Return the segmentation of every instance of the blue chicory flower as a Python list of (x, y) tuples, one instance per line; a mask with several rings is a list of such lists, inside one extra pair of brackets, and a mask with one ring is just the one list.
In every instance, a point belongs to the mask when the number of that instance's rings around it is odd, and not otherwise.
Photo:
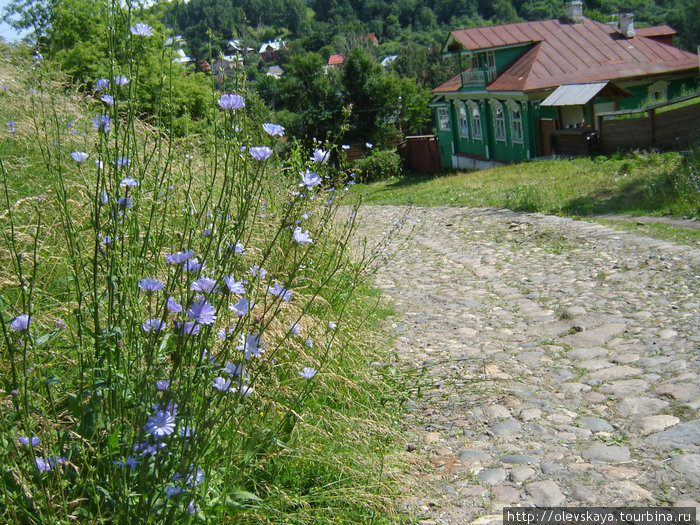
[(190, 289), (203, 293), (218, 292), (216, 280), (209, 277), (202, 276), (198, 280), (190, 284)]
[(105, 78), (101, 78), (96, 81), (95, 85), (95, 89), (98, 90), (104, 90), (108, 88), (109, 86), (109, 80)]
[(317, 372), (314, 368), (308, 367), (304, 367), (299, 373), (299, 374), (302, 378), (309, 379), (313, 378), (316, 374)]
[(271, 123), (263, 123), (262, 126), (264, 130), (268, 135), (273, 136), (278, 136), (283, 137), (285, 129), (283, 126)]
[(329, 157), (329, 152), (322, 149), (315, 149), (311, 158), (311, 160), (321, 164), (326, 163)]
[(196, 323), (204, 325), (209, 325), (214, 323), (216, 318), (215, 314), (216, 310), (209, 302), (204, 299), (200, 299), (192, 304), (187, 312), (187, 316), (195, 321)]
[(306, 170), (306, 171), (299, 173), (302, 177), (302, 182), (298, 185), (301, 187), (306, 186), (309, 190), (314, 186), (321, 184), (322, 181), (320, 175), (317, 173)]
[(75, 151), (70, 154), (73, 160), (77, 162), (82, 162), (88, 158), (88, 154), (84, 152), (80, 151)]
[(175, 426), (175, 418), (173, 412), (166, 410), (158, 410), (154, 415), (149, 417), (144, 427), (144, 429), (153, 436), (158, 437), (158, 438), (168, 436), (173, 433)]
[(272, 153), (272, 149), (263, 145), (262, 147), (250, 147), (249, 151), (252, 158), (258, 161), (265, 161), (270, 157)]
[(18, 439), (19, 442), (25, 445), (30, 445), (33, 447), (37, 446), (41, 441), (40, 437), (33, 436), (29, 438), (25, 436), (19, 436)]
[(235, 304), (229, 304), (229, 309), (235, 313), (239, 316), (243, 316), (246, 315), (253, 305), (246, 298), (242, 298)]
[(165, 262), (173, 264), (183, 263), (194, 255), (194, 250), (191, 249), (184, 252), (177, 252), (165, 255)]
[(275, 282), (273, 285), (268, 287), (268, 292), (272, 295), (278, 297), (282, 299), (286, 302), (289, 302), (293, 293), (289, 290), (288, 290), (281, 285)]
[(236, 294), (244, 294), (245, 290), (244, 285), (247, 284), (247, 281), (236, 281), (233, 275), (224, 277), (225, 283), (231, 293)]
[(211, 382), (212, 387), (218, 390), (223, 392), (228, 390), (231, 384), (231, 380), (220, 377), (216, 377), (212, 383)]
[(114, 104), (114, 99), (112, 95), (106, 94), (101, 96), (100, 100), (104, 103), (109, 106), (113, 106)]
[(310, 236), (309, 231), (302, 232), (301, 227), (296, 227), (293, 233), (294, 240), (299, 244), (303, 246), (313, 243), (313, 241)]
[(149, 37), (153, 35), (153, 28), (149, 25), (145, 23), (137, 23), (129, 29), (134, 36), (145, 37)]
[(51, 460), (46, 458), (37, 456), (36, 458), (35, 456), (35, 464), (38, 470), (41, 471), (48, 471), (52, 470), (53, 466)]
[(158, 318), (152, 318), (147, 320), (142, 323), (142, 329), (146, 332), (158, 332), (164, 329), (166, 325), (164, 321)]
[(117, 75), (115, 78), (115, 83), (120, 86), (124, 86), (128, 84), (130, 80), (126, 77), (122, 75)]
[(218, 102), (220, 107), (225, 110), (234, 110), (243, 108), (245, 105), (245, 99), (241, 95), (233, 93), (228, 94), (224, 94), (219, 98)]
[(30, 324), (32, 320), (32, 317), (26, 314), (22, 314), (17, 316), (12, 320), (10, 324), (10, 328), (16, 331), (24, 331), (28, 329)]
[(165, 283), (157, 279), (153, 279), (149, 277), (146, 277), (138, 281), (138, 287), (143, 290), (148, 292), (152, 292), (157, 291), (165, 287)]
[(241, 395), (245, 397), (252, 395), (254, 391), (252, 387), (242, 384), (239, 389), (240, 396)]
[(199, 262), (198, 258), (194, 257), (187, 260), (183, 263), (183, 270), (192, 273), (198, 272), (206, 267), (205, 261)]
[(237, 364), (228, 362), (223, 370), (225, 372), (230, 376), (242, 377), (244, 366), (243, 364)]
[(93, 118), (93, 129), (104, 132), (108, 132), (111, 128), (111, 118), (107, 115), (101, 115)]
[(182, 307), (173, 297), (169, 297), (166, 303), (166, 306), (169, 311), (173, 313), (178, 313), (183, 311)]
[(252, 276), (258, 276), (259, 274), (260, 279), (265, 279), (267, 272), (265, 269), (257, 265), (253, 265), (249, 270)]
[(249, 335), (245, 336), (241, 333), (241, 341), (237, 348), (239, 350), (244, 352), (246, 361), (253, 357), (259, 357), (264, 351), (264, 344), (261, 340), (261, 335)]

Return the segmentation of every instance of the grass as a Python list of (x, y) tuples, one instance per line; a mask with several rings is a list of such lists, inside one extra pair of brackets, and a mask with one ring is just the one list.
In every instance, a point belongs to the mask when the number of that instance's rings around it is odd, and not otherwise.
[(409, 175), (403, 178), (368, 184), (358, 184), (353, 189), (353, 195), (367, 204), (399, 204), (419, 206), (461, 206), (507, 208), (516, 211), (537, 212), (579, 216), (613, 213), (640, 215), (668, 215), (676, 217), (696, 217), (700, 212), (700, 190), (695, 181), (696, 176), (679, 153), (634, 153), (605, 157), (534, 161), (473, 172), (463, 172), (434, 176)]
[(609, 219), (595, 219), (595, 221), (613, 228), (631, 233), (643, 234), (657, 239), (670, 241), (679, 244), (683, 244), (691, 246), (700, 247), (700, 230), (673, 226), (665, 224), (653, 223), (639, 224), (633, 221)]
[[(283, 275), (299, 271), (293, 305), (269, 298), (262, 284), (255, 300), (257, 310), (246, 318), (252, 328), (267, 326), (265, 358), (245, 364), (260, 384), (247, 402), (245, 398), (213, 394), (209, 380), (220, 372), (220, 365), (197, 364), (188, 371), (182, 363), (203, 353), (199, 347), (180, 353), (172, 340), (186, 341), (174, 332), (157, 346), (139, 328), (148, 302), (136, 291), (130, 322), (107, 335), (116, 337), (108, 356), (129, 356), (108, 369), (115, 377), (78, 390), (78, 378), (96, 376), (103, 365), (85, 366), (93, 352), (73, 337), (76, 320), (81, 314), (70, 291), (74, 282), (66, 239), (92, 239), (90, 196), (96, 170), (71, 162), (67, 152), (85, 149), (97, 157), (92, 119), (95, 109), (66, 94), (62, 85), (45, 86), (49, 94), (33, 97), (50, 103), (56, 122), (38, 129), (57, 129), (61, 144), (34, 131), (27, 77), (31, 75), (25, 59), (16, 70), (8, 60), (0, 65), (0, 76), (10, 87), (0, 94), (0, 122), (16, 121), (16, 132), (0, 131), (1, 180), (6, 201), (0, 204), (0, 312), (5, 325), (17, 312), (32, 312), (32, 334), (51, 333), (37, 337), (6, 329), (0, 341), (0, 367), (4, 392), (12, 388), (10, 369), (27, 378), (20, 396), (28, 409), (20, 411), (6, 395), (0, 405), (0, 448), (5, 480), (0, 491), (0, 522), (121, 522), (123, 502), (158, 493), (163, 501), (150, 515), (139, 514), (139, 522), (168, 522), (190, 499), (163, 499), (162, 485), (178, 482), (172, 473), (189, 476), (201, 466), (207, 469), (206, 483), (187, 488), (200, 497), (201, 514), (176, 518), (179, 524), (203, 518), (216, 523), (389, 523), (396, 522), (398, 491), (392, 472), (402, 442), (395, 423), (401, 419), (406, 379), (389, 366), (388, 336), (381, 329), (392, 308), (384, 304), (378, 291), (362, 283), (363, 273), (344, 256), (341, 234), (322, 236), (329, 228), (315, 230), (313, 245), (302, 250), (286, 241), (274, 244), (264, 266), (284, 284)], [(213, 231), (200, 235), (203, 225), (222, 224), (227, 212), (192, 215), (214, 201), (220, 184), (214, 169), (212, 183), (197, 182), (213, 158), (204, 148), (174, 141), (167, 163), (176, 188), (187, 186), (186, 192), (165, 197), (150, 188), (152, 175), (162, 173), (134, 154), (129, 174), (140, 177), (141, 185), (130, 196), (142, 191), (144, 204), (169, 202), (180, 214), (163, 214), (162, 225), (152, 226), (148, 213), (138, 214), (139, 207), (104, 217), (127, 239), (141, 242), (150, 231), (163, 233), (153, 253), (124, 271), (124, 291), (141, 275), (154, 275), (164, 253), (179, 249), (181, 236), (201, 254)], [(201, 459), (173, 452), (186, 441), (171, 439), (152, 470), (145, 455), (135, 473), (114, 464), (133, 450), (128, 432), (141, 435), (145, 417), (132, 415), (140, 405), (150, 414), (148, 395), (181, 400), (179, 408), (200, 407), (202, 436), (216, 425), (223, 430), (202, 441)], [(289, 193), (275, 171), (259, 194), (271, 194), (265, 221), (252, 222), (244, 256), (226, 259), (237, 276), (245, 275), (248, 268), (271, 237), (277, 238), (271, 224), (283, 215)], [(17, 446), (18, 435), (41, 435), (40, 454), (62, 453), (68, 458), (47, 471), (37, 470), (33, 451)], [(63, 165), (68, 197), (62, 199), (42, 158), (41, 143)], [(100, 264), (111, 251), (104, 245), (77, 254), (78, 277), (91, 272), (102, 287), (103, 265), (93, 271), (83, 260), (92, 254)], [(135, 120), (133, 138), (144, 152), (155, 151), (156, 131)], [(321, 368), (312, 388), (303, 386), (296, 369), (309, 362)], [(205, 330), (208, 356), (220, 350), (223, 365), (229, 335), (216, 342)], [(171, 370), (173, 382), (165, 394), (154, 390), (151, 377), (169, 377), (155, 369)], [(176, 398), (184, 389), (186, 374), (201, 374), (195, 396)], [(315, 333), (312, 346), (287, 334), (301, 315), (304, 335)], [(21, 263), (33, 270), (30, 300), (16, 272)], [(157, 349), (156, 366), (141, 364), (131, 353), (141, 349)], [(146, 479), (157, 474), (161, 478), (141, 491), (131, 475)], [(130, 390), (121, 385), (141, 376), (148, 388)], [(70, 235), (61, 219), (64, 205), (71, 210)], [(308, 224), (313, 230), (315, 210), (333, 209), (320, 198)], [(214, 273), (218, 255), (210, 252), (208, 267)], [(287, 219), (279, 229), (281, 239), (289, 238)], [(247, 166), (238, 164), (238, 180), (244, 181)], [(106, 295), (95, 295), (95, 305), (107, 305)], [(68, 484), (79, 471), (85, 482)], [(59, 318), (66, 320), (61, 331), (52, 324)], [(125, 262), (131, 245), (122, 241)], [(329, 318), (339, 322), (337, 330), (330, 328)], [(331, 213), (318, 217), (332, 224)], [(68, 496), (81, 489), (86, 497)], [(258, 203), (259, 195), (242, 194)], [(106, 339), (95, 330), (95, 341)], [(41, 214), (42, 230), (35, 226)], [(15, 355), (23, 350), (24, 362)], [(241, 211), (240, 222), (249, 217)]]

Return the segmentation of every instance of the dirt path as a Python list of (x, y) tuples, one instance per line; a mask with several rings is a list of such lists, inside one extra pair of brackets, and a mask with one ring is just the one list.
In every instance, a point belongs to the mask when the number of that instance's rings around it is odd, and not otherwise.
[[(547, 506), (694, 505), (700, 500), (700, 299), (700, 250), (634, 234), (623, 233), (599, 224), (537, 214), (458, 208), (419, 208), (409, 211), (418, 228), (413, 239), (377, 276), (376, 283), (395, 303), (397, 313), (391, 323), (397, 337), (398, 366), (425, 371), (422, 393), (414, 397), (404, 426), (409, 445), (403, 457), (409, 465), (403, 505), (425, 525), (499, 522), (502, 508), (509, 505)], [(401, 207), (364, 207), (360, 219), (360, 234), (376, 240), (408, 211)]]

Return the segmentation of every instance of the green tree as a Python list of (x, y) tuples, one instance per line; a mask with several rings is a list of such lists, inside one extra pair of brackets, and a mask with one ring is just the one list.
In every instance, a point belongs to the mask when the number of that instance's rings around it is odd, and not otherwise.
[(494, 24), (507, 24), (521, 21), (521, 19), (512, 5), (508, 0), (496, 0), (493, 4), (493, 20)]
[(338, 93), (337, 87), (333, 85), (323, 69), (324, 61), (318, 53), (306, 53), (292, 58), (279, 82), (281, 101), (285, 111), (280, 112), (280, 119), (290, 133), (303, 139), (309, 146), (313, 138), (320, 140), (325, 140), (335, 136), (339, 133), (339, 126), (342, 120), (342, 100)]

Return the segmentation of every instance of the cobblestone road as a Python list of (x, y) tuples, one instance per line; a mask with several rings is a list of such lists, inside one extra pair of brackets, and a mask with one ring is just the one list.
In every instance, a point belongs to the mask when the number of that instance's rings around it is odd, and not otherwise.
[(407, 212), (418, 225), (411, 241), (377, 276), (376, 283), (394, 303), (397, 313), (392, 320), (399, 366), (425, 371), (422, 393), (413, 397), (405, 423), (407, 478), (403, 506), (427, 525), (498, 522), (502, 507), (512, 505), (558, 506), (697, 505), (700, 498), (700, 301), (697, 294), (700, 277), (700, 250), (584, 222), (537, 214), (458, 208), (364, 207), (360, 215), (360, 235), (376, 240)]

